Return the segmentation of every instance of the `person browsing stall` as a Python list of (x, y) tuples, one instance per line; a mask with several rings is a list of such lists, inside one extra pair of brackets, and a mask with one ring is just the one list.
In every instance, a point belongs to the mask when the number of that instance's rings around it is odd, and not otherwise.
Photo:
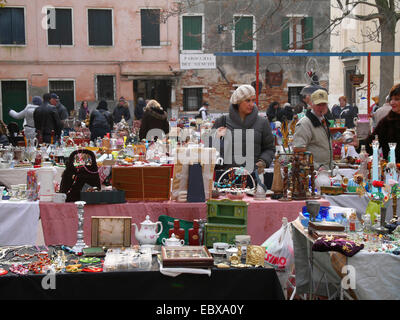
[(296, 124), (295, 131), (293, 138), (293, 147), (305, 147), (307, 151), (312, 153), (313, 157), (314, 165), (316, 169), (320, 168), (321, 166), (329, 170), (333, 169), (333, 161), (332, 140), (329, 129), (328, 122), (326, 115), (328, 111), (328, 94), (325, 90), (319, 89), (311, 94), (310, 98), (311, 104), (311, 108), (307, 110), (305, 116)]
[[(230, 99), (229, 113), (216, 119), (212, 129), (216, 129), (216, 142), (220, 143), (219, 139), (223, 137), (229, 139), (226, 144), (228, 148), (224, 149), (224, 166), (226, 169), (230, 167), (243, 167), (255, 169), (260, 173), (264, 172), (264, 168), (269, 167), (274, 158), (275, 152), (275, 146), (274, 139), (268, 119), (258, 115), (258, 109), (255, 103), (256, 99), (255, 90), (251, 85), (242, 85), (235, 90)], [(248, 130), (253, 130), (253, 145), (246, 147), (247, 137), (246, 137)], [(241, 139), (237, 142), (238, 135), (235, 130), (241, 130)], [(242, 160), (244, 158), (246, 163), (237, 163), (237, 160)], [(227, 130), (231, 131), (231, 135), (227, 135)], [(253, 151), (248, 154), (247, 149)]]

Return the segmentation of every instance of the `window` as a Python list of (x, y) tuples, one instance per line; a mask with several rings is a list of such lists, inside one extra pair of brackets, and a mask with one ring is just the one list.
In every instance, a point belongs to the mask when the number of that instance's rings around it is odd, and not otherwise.
[(156, 47), (160, 46), (160, 9), (141, 9), (141, 44), (143, 47), (148, 46), (152, 46)]
[(253, 16), (234, 16), (234, 28), (233, 47), (234, 51), (251, 51), (255, 50), (254, 22)]
[(72, 110), (74, 110), (75, 100), (74, 85), (74, 81), (72, 80), (49, 80), (49, 92), (52, 93), (56, 93), (59, 97), (61, 103), (68, 109), (68, 114)]
[(184, 88), (183, 91), (184, 111), (197, 111), (200, 107), (202, 104), (202, 88)]
[(115, 83), (113, 75), (97, 75), (96, 79), (97, 85), (96, 83), (97, 91), (97, 99), (100, 100), (109, 100), (107, 101), (115, 100), (115, 96), (114, 83)]
[(0, 9), (0, 44), (5, 45), (25, 45), (25, 29), (24, 12), (24, 8), (10, 8), (6, 7)]
[(292, 105), (290, 106), (294, 107), (299, 103), (301, 102), (300, 97), (300, 93), (303, 88), (303, 86), (294, 87), (288, 87), (288, 102)]
[(112, 9), (88, 9), (88, 22), (89, 44), (91, 46), (113, 46), (113, 38), (112, 15)]
[(310, 39), (313, 37), (313, 17), (284, 17), (282, 25), (282, 49), (285, 50), (312, 50), (313, 46), (313, 41), (308, 39)]
[(202, 49), (203, 36), (202, 31), (202, 22), (203, 16), (182, 16), (182, 50), (186, 50), (201, 51)]
[[(72, 34), (72, 9), (61, 9), (55, 8), (55, 29), (48, 28), (48, 45), (73, 45)], [(48, 11), (48, 16), (50, 13), (50, 8)]]

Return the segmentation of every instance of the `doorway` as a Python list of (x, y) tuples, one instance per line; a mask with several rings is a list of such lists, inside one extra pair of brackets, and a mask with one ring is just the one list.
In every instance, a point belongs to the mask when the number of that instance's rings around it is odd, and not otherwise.
[(12, 109), (18, 112), (22, 111), (26, 107), (27, 103), (27, 83), (24, 79), (19, 81), (1, 81), (2, 114), (2, 118), (7, 126), (10, 122), (16, 122), (21, 130), (23, 129), (23, 119), (18, 120), (13, 118), (9, 116), (9, 109)]
[(160, 80), (152, 79), (150, 80), (134, 80), (134, 95), (135, 105), (137, 102), (137, 98), (141, 97), (146, 100), (150, 100), (153, 99), (157, 100), (167, 113), (171, 106), (171, 80)]

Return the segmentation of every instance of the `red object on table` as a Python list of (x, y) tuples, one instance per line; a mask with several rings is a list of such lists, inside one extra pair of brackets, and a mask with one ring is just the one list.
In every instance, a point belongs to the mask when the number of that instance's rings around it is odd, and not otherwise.
[(199, 223), (197, 219), (196, 218), (193, 222), (193, 228), (188, 229), (188, 233), (189, 245), (200, 245), (199, 238)]
[(175, 237), (179, 239), (183, 239), (184, 241), (185, 235), (185, 230), (182, 228), (180, 228), (180, 224), (179, 219), (175, 219), (174, 222), (174, 227), (169, 230), (169, 236), (170, 238), (172, 234), (175, 234)]

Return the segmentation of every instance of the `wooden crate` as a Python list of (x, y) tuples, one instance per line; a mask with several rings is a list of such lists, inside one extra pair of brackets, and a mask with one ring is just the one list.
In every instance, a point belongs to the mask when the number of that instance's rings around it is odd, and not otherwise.
[(205, 226), (205, 242), (206, 247), (213, 247), (213, 242), (223, 242), (231, 244), (234, 244), (236, 234), (237, 235), (247, 235), (247, 225), (218, 224), (210, 223), (207, 222)]
[(225, 199), (221, 200), (207, 200), (207, 221), (210, 223), (218, 224), (247, 225), (247, 213), (248, 203), (244, 201), (230, 200)]
[(162, 166), (158, 167), (112, 167), (112, 186), (117, 189), (125, 191), (126, 200), (143, 201), (162, 201), (170, 199), (170, 195), (171, 181), (170, 177), (172, 168), (168, 166)]

